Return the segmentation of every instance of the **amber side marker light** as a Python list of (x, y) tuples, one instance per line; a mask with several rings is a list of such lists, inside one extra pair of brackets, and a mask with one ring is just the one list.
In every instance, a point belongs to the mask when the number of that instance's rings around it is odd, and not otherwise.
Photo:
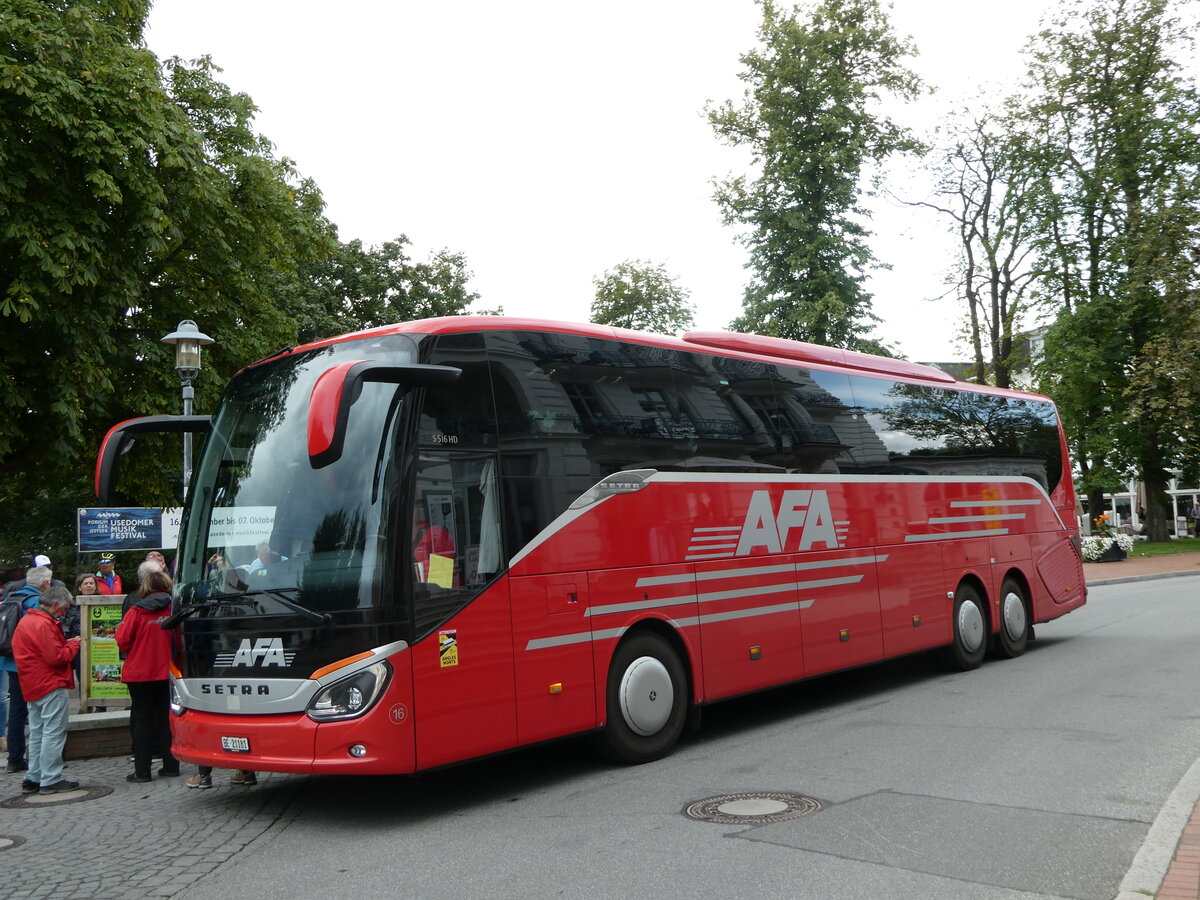
[(349, 665), (353, 663), (373, 656), (372, 651), (366, 651), (332, 663), (316, 670), (308, 677), (312, 680), (317, 680), (325, 675)]

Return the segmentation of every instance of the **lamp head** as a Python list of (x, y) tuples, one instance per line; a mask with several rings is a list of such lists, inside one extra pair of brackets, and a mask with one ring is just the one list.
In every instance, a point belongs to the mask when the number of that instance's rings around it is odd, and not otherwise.
[(182, 320), (175, 331), (161, 339), (162, 342), (175, 345), (175, 368), (184, 384), (190, 384), (201, 369), (201, 346), (215, 343), (214, 339), (201, 332), (193, 320)]

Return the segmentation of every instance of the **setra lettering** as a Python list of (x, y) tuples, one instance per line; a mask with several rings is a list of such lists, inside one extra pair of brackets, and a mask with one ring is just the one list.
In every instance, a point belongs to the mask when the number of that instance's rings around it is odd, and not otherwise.
[(266, 684), (241, 684), (201, 683), (200, 692), (205, 695), (240, 696), (248, 696), (252, 695), (269, 696), (271, 688)]

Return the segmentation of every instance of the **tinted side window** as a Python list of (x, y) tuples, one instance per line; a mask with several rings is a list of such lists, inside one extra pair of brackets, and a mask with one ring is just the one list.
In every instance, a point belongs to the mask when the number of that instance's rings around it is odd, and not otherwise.
[(820, 370), (781, 366), (774, 387), (774, 396), (771, 408), (762, 412), (775, 422), (789, 470), (807, 473), (835, 474), (862, 470), (866, 459), (885, 452), (883, 446), (862, 420), (855, 406), (849, 375)]
[(462, 374), (454, 384), (443, 387), (425, 389), (419, 424), (419, 443), (423, 446), (459, 448), (495, 448), (497, 441), (497, 416), (493, 398), (488, 355), (481, 334), (467, 334), (439, 335), (435, 341), (427, 342), (422, 362), (461, 368)]
[(888, 449), (887, 463), (874, 470), (905, 474), (1013, 475), (1033, 478), (1051, 492), (1057, 484), (1063, 466), (1056, 419), (1050, 403), (917, 384), (897, 383), (857, 376), (853, 380), (854, 394), (866, 420)]

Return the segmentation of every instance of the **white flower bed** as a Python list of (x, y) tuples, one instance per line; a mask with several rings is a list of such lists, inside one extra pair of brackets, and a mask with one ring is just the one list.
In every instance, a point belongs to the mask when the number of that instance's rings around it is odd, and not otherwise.
[(1082, 538), (1082, 554), (1084, 561), (1096, 561), (1101, 557), (1111, 544), (1116, 543), (1126, 554), (1132, 550), (1134, 543), (1133, 536), (1121, 533), (1110, 536), (1088, 536)]

